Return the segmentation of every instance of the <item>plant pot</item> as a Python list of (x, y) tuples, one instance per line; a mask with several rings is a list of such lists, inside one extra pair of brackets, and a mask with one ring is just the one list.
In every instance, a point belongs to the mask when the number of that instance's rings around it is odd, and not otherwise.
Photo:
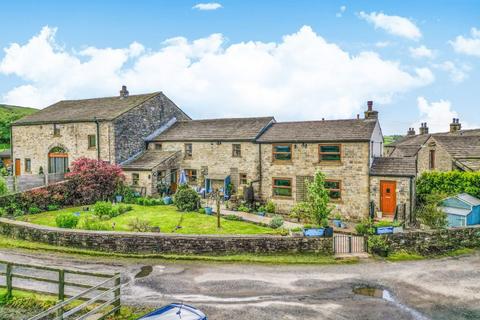
[(403, 228), (402, 226), (398, 226), (393, 228), (393, 233), (401, 233), (403, 232)]
[(382, 219), (383, 214), (381, 213), (383, 212), (378, 211), (377, 213), (377, 217), (378, 219)]
[(340, 227), (344, 229), (348, 228), (347, 227), (347, 224), (345, 222), (341, 222), (341, 223)]
[(115, 195), (115, 199), (117, 203), (118, 203), (122, 202), (123, 198), (123, 196), (119, 195), (117, 195), (116, 197)]
[(261, 216), (265, 216), (265, 212), (257, 212), (257, 215)]
[(377, 235), (386, 234), (392, 234), (393, 232), (394, 227), (393, 226), (390, 226), (386, 227), (377, 227), (375, 228), (375, 232)]
[(341, 220), (339, 219), (334, 219), (333, 222), (334, 226), (340, 228), (342, 224)]
[(205, 214), (210, 215), (214, 214), (213, 213), (213, 208), (211, 207), (205, 207)]
[(172, 198), (168, 196), (166, 197), (164, 197), (163, 200), (164, 204), (167, 205), (172, 204), (173, 202)]
[(324, 230), (324, 237), (333, 237), (333, 231), (334, 233), (333, 227), (325, 227)]
[(307, 228), (303, 230), (303, 235), (307, 237), (320, 237), (324, 236), (325, 230), (324, 228)]

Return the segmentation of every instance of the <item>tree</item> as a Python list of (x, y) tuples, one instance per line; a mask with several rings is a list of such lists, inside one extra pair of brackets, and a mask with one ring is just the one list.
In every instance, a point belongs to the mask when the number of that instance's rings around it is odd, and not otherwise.
[(7, 184), (5, 180), (1, 175), (0, 177), (0, 196), (4, 195), (8, 193), (8, 189)]
[(307, 196), (305, 201), (297, 204), (296, 208), (297, 214), (309, 222), (319, 226), (326, 226), (328, 223), (328, 217), (333, 209), (333, 208), (329, 203), (330, 199), (329, 192), (325, 187), (325, 176), (319, 169), (315, 174), (313, 181), (306, 181), (307, 189)]
[(71, 168), (70, 172), (66, 174), (74, 199), (74, 203), (85, 204), (89, 204), (98, 201), (106, 201), (113, 198), (117, 189), (124, 183), (125, 177), (121, 168), (117, 165), (113, 165), (104, 161), (85, 158), (80, 158), (73, 162)]

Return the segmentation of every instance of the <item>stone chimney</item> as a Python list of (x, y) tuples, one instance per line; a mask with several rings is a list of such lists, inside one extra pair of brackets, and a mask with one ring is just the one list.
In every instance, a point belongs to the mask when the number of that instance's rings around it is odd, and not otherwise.
[(460, 123), (458, 118), (453, 118), (452, 123), (450, 125), (450, 132), (453, 133), (461, 130), (461, 123)]
[(428, 134), (429, 132), (429, 130), (426, 122), (422, 123), (421, 124), (421, 125), (419, 129), (420, 132), (418, 132), (422, 135), (423, 134)]
[(365, 118), (366, 119), (378, 119), (378, 111), (373, 110), (373, 101), (368, 101), (367, 104), (367, 111), (364, 112)]
[(415, 129), (413, 128), (409, 128), (407, 132), (407, 136), (412, 136), (416, 135)]
[(121, 90), (120, 93), (120, 98), (127, 98), (129, 95), (129, 91), (128, 91), (126, 86), (124, 85), (123, 85)]

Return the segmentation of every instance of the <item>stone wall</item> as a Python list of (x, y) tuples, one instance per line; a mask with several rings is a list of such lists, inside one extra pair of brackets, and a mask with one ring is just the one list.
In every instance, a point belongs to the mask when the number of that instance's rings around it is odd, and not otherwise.
[[(21, 174), (38, 174), (41, 166), (45, 174), (48, 172), (48, 153), (54, 147), (61, 147), (67, 150), (68, 156), (69, 164), (81, 157), (85, 157), (93, 159), (97, 159), (97, 148), (88, 148), (88, 135), (97, 135), (96, 123), (92, 122), (80, 122), (78, 123), (66, 123), (56, 125), (60, 130), (60, 136), (54, 136), (53, 131), (53, 124), (26, 125), (17, 125), (12, 127), (12, 136), (13, 158), (21, 160)], [(110, 122), (100, 122), (100, 137), (97, 141), (97, 147), (100, 146), (100, 153), (101, 159), (106, 161), (115, 162), (113, 146), (113, 134)], [(31, 172), (25, 172), (25, 158), (31, 159)]]
[(385, 236), (386, 241), (389, 245), (393, 252), (403, 250), (424, 255), (442, 254), (454, 250), (464, 248), (480, 248), (480, 226), (474, 226), (476, 227), (452, 228), (444, 230), (426, 231), (414, 231), (395, 234)]
[(430, 150), (435, 150), (435, 166), (434, 170), (441, 171), (451, 171), (453, 168), (453, 160), (449, 153), (441, 146), (437, 143), (435, 141), (434, 137), (430, 137), (425, 144), (419, 151), (417, 157), (417, 165), (418, 175), (424, 172), (430, 170), (429, 165)]
[(405, 204), (405, 221), (410, 221), (411, 214), (414, 206), (414, 204), (410, 202), (411, 198), (415, 199), (414, 189), (415, 187), (415, 181), (413, 181), (413, 189), (411, 194), (411, 177), (402, 177), (380, 176), (370, 176), (370, 198), (375, 204), (375, 212), (381, 212), (380, 203), (380, 181), (396, 181), (396, 197), (397, 205), (401, 204)]
[(333, 238), (314, 238), (271, 236), (247, 236), (187, 235), (101, 231), (85, 231), (38, 226), (33, 224), (0, 218), (0, 234), (12, 238), (45, 243), (53, 245), (109, 252), (137, 254), (162, 254), (166, 253), (187, 254), (216, 254), (239, 253), (295, 253), (299, 252), (310, 253), (316, 253), (328, 255), (333, 254)]
[(167, 97), (163, 94), (159, 94), (114, 120), (115, 144), (115, 158), (117, 163), (121, 163), (144, 150), (145, 146), (145, 139), (168, 122), (168, 121), (174, 117), (178, 120), (189, 120), (191, 119)]
[[(362, 143), (341, 143), (341, 162), (335, 162), (331, 163), (323, 162), (319, 162), (318, 145), (310, 143), (303, 145), (300, 143), (292, 145), (293, 157), (292, 162), (287, 164), (278, 164), (272, 161), (272, 144), (262, 144), (262, 195), (264, 199), (268, 199), (272, 198), (280, 212), (288, 213), (297, 201), (297, 193), (301, 195), (301, 192), (297, 192), (297, 177), (313, 177), (317, 169), (320, 170), (326, 175), (326, 179), (341, 180), (341, 200), (332, 202), (335, 206), (334, 212), (339, 212), (342, 216), (354, 219), (359, 219), (368, 215), (369, 207), (369, 150), (370, 146), (368, 142)], [(272, 197), (273, 192), (272, 188), (273, 178), (292, 178), (292, 197), (286, 198)]]

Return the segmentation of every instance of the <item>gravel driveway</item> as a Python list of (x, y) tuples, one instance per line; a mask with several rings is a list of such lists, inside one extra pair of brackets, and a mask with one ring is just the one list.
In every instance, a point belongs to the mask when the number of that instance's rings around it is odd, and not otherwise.
[[(173, 302), (181, 301), (200, 307), (212, 320), (263, 319), (453, 319), (480, 319), (480, 253), (462, 257), (398, 263), (368, 261), (353, 265), (305, 266), (300, 265), (282, 266), (254, 264), (237, 264), (185, 262), (174, 263), (157, 260), (142, 260), (91, 258), (82, 259), (77, 256), (32, 253), (1, 249), (0, 259), (28, 263), (104, 272), (122, 272), (125, 285), (123, 292), (123, 304), (156, 307)], [(377, 296), (370, 296), (354, 293), (353, 288), (379, 288), (379, 290), (361, 290)]]

